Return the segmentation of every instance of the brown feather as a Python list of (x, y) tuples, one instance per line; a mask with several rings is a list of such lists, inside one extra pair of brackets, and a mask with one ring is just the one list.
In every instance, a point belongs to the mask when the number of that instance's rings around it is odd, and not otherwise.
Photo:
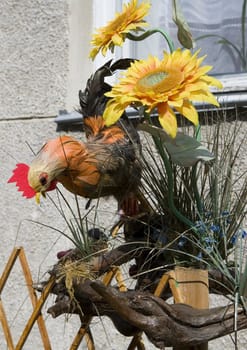
[(69, 136), (62, 136), (47, 142), (32, 163), (30, 167), (28, 178), (31, 187), (38, 192), (45, 192), (49, 187), (52, 181), (56, 180), (62, 184), (65, 188), (71, 192), (87, 198), (95, 198), (113, 195), (120, 203), (130, 192), (135, 192), (140, 182), (141, 172), (141, 168), (138, 159), (139, 158), (140, 146), (139, 136), (137, 132), (127, 119), (123, 120), (107, 128), (103, 119), (99, 112), (102, 112), (108, 99), (103, 94), (110, 89), (110, 86), (104, 82), (104, 77), (113, 73), (115, 69), (127, 68), (132, 60), (120, 60), (111, 66), (111, 61), (97, 70), (95, 74), (91, 76), (84, 91), (79, 93), (81, 108), (81, 112), (84, 116), (84, 126), (86, 133), (87, 139), (86, 143), (81, 142)]

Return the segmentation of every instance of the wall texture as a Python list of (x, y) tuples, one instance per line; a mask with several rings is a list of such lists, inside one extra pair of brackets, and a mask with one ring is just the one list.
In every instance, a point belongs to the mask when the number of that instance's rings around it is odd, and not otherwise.
[(32, 1), (32, 0), (21, 1), (13, 0), (7, 1), (3, 0), (0, 5), (1, 21), (1, 50), (0, 54), (1, 66), (0, 79), (1, 83), (0, 94), (1, 103), (0, 110), (0, 114), (3, 118), (27, 115), (46, 115), (56, 113), (58, 109), (65, 107), (66, 88), (66, 84), (68, 77), (68, 49), (69, 45), (68, 38), (68, 22), (67, 18), (68, 8), (67, 2), (63, 0)]
[[(52, 226), (61, 231), (66, 230), (66, 225), (49, 199), (42, 201), (41, 206), (37, 206), (34, 201), (25, 199), (17, 191), (14, 184), (6, 184), (17, 162), (29, 163), (45, 140), (58, 136), (54, 119), (60, 109), (71, 110), (78, 105), (77, 94), (79, 89), (83, 87), (91, 72), (92, 66), (88, 59), (89, 43), (92, 30), (92, 0), (1, 0), (0, 5), (0, 21), (1, 25), (0, 38), (1, 49), (0, 54), (1, 67), (0, 72), (0, 165), (1, 172), (0, 181), (0, 233), (1, 237), (0, 254), (0, 275), (14, 246), (23, 246), (25, 250), (35, 282), (44, 279), (46, 271), (55, 263), (57, 251), (69, 248), (72, 244), (57, 231), (46, 227), (44, 225)], [(1, 296), (9, 321), (15, 344), (20, 335), (31, 309), (25, 282), (21, 273), (20, 267), (17, 263)], [(77, 317), (61, 317), (55, 320), (46, 315), (46, 309), (53, 301), (52, 296), (45, 307), (44, 314), (53, 350), (67, 350), (79, 326)], [(130, 340), (122, 337), (107, 320), (94, 319), (92, 329), (98, 349), (126, 349)], [(109, 225), (116, 217), (116, 203), (106, 200), (101, 202), (99, 222)], [(25, 350), (42, 349), (42, 344), (36, 325), (23, 349)], [(211, 343), (209, 349), (234, 349), (233, 343), (226, 337)], [(7, 349), (0, 326), (0, 350)], [(246, 337), (240, 337), (239, 350), (245, 350)], [(86, 200), (80, 199), (81, 211), (85, 210)], [(147, 350), (155, 349), (152, 345), (147, 345)], [(84, 344), (80, 349), (87, 349)]]

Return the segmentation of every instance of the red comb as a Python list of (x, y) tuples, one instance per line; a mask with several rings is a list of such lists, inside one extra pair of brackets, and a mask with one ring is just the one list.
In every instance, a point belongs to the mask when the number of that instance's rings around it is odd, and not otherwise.
[(16, 185), (18, 189), (18, 191), (23, 192), (22, 196), (28, 198), (32, 198), (37, 194), (29, 184), (28, 181), (28, 175), (29, 167), (27, 164), (21, 163), (19, 164), (17, 164), (15, 170), (14, 168), (12, 177), (8, 180), (8, 183), (12, 183), (16, 182)]

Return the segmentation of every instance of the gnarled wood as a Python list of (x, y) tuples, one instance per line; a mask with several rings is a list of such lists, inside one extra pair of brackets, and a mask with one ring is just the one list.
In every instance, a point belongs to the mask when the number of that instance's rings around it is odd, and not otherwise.
[[(76, 308), (74, 303), (69, 299), (58, 300), (56, 304), (49, 308), (48, 311), (54, 318), (65, 312), (78, 313), (82, 311), (84, 314), (93, 316), (104, 315), (110, 317), (117, 329), (126, 336), (133, 336), (142, 330), (154, 345), (161, 349), (167, 346), (195, 346), (230, 333), (234, 331), (234, 306), (220, 307), (207, 310), (198, 310), (184, 304), (179, 304), (169, 305), (164, 300), (149, 293), (134, 291), (120, 292), (116, 289), (112, 287), (106, 287), (101, 282), (88, 280), (78, 289), (75, 285), (75, 295), (79, 304), (80, 308)], [(247, 328), (247, 318), (242, 309), (239, 309), (237, 322), (239, 330)]]
[[(112, 321), (119, 332), (126, 336), (134, 336), (144, 332), (151, 342), (160, 349), (169, 346), (177, 348), (182, 347), (196, 346), (233, 332), (234, 328), (234, 305), (223, 307), (201, 310), (196, 309), (184, 304), (178, 304), (170, 305), (164, 300), (172, 294), (165, 292), (159, 297), (152, 294), (148, 288), (144, 291), (138, 289), (121, 292), (115, 288), (106, 286), (100, 281), (84, 278), (73, 278), (73, 298), (66, 288), (65, 278), (60, 275), (51, 292), (57, 295), (56, 303), (47, 310), (54, 318), (64, 313), (74, 313), (79, 314), (81, 318), (91, 316), (108, 316)], [(117, 248), (92, 258), (89, 263), (96, 276), (100, 276), (114, 265), (120, 265), (129, 261), (134, 258), (138, 259), (144, 254), (149, 254), (151, 248), (153, 253), (154, 249), (143, 245), (143, 241), (123, 245)], [(217, 270), (209, 271), (209, 287), (221, 294), (228, 294), (232, 287)], [(77, 261), (76, 252), (72, 251), (65, 259), (59, 260), (50, 273), (53, 277), (57, 275), (66, 260)], [(239, 308), (237, 321), (238, 331), (247, 327), (247, 318), (243, 310)], [(161, 266), (160, 273), (167, 272)]]

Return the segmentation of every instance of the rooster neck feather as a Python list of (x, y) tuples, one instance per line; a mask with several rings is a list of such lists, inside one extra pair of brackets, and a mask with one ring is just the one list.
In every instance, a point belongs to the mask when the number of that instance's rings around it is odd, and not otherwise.
[(84, 143), (80, 142), (69, 136), (61, 136), (61, 137), (48, 141), (41, 150), (37, 157), (34, 161), (36, 164), (40, 162), (46, 164), (49, 169), (49, 167), (54, 168), (65, 169), (68, 167), (71, 160), (76, 157), (85, 157), (87, 153), (86, 147)]
[[(61, 136), (61, 137), (48, 141), (42, 148), (36, 157), (31, 164), (28, 174), (28, 181), (32, 188), (33, 188), (37, 191), (46, 190), (46, 187), (55, 179), (65, 170), (70, 166), (70, 161), (74, 158), (80, 157), (81, 158), (85, 157), (87, 153), (85, 145), (69, 136)], [(47, 185), (44, 189), (40, 183), (40, 175), (44, 173), (48, 174), (48, 181)]]
[(96, 116), (94, 117), (89, 117), (84, 120), (84, 125), (87, 136), (88, 142), (95, 142), (106, 145), (108, 144), (119, 143), (123, 142), (126, 138), (126, 133), (117, 125), (113, 125), (109, 127), (106, 127), (103, 119), (102, 116)]

